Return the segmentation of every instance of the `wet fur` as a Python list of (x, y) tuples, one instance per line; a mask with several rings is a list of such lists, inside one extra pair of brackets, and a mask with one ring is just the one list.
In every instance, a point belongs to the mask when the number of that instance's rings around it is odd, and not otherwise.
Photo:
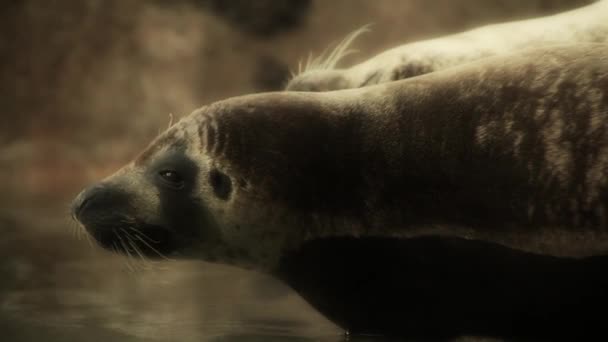
[[(512, 52), (519, 49), (557, 44), (580, 43), (608, 43), (608, 1), (601, 0), (596, 3), (577, 9), (551, 16), (484, 26), (460, 33), (428, 40), (408, 43), (385, 51), (371, 58), (349, 68), (336, 68), (337, 62), (342, 58), (337, 58), (335, 63), (318, 63), (312, 68), (307, 68), (292, 77), (284, 89), (291, 91), (326, 91), (361, 87), (413, 77), (481, 59), (487, 57)], [(343, 44), (338, 45), (339, 51), (350, 51), (350, 46), (360, 34), (367, 31), (367, 26), (353, 32), (344, 39)]]

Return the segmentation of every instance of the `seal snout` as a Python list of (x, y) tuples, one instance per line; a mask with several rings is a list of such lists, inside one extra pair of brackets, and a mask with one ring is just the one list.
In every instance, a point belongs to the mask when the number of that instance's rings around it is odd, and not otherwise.
[(72, 217), (82, 225), (101, 247), (132, 255), (144, 255), (148, 257), (157, 257), (170, 252), (176, 248), (176, 242), (172, 232), (164, 227), (147, 223), (139, 220), (133, 206), (134, 196), (121, 189), (120, 187), (110, 183), (99, 183), (84, 190), (75, 198), (71, 205)]
[(104, 212), (110, 211), (120, 205), (120, 202), (124, 202), (119, 195), (117, 191), (112, 189), (108, 186), (103, 184), (97, 184), (82, 191), (72, 203), (71, 209), (73, 217), (82, 223), (86, 225), (87, 221), (91, 221), (95, 217), (97, 217)]
[(72, 213), (72, 217), (84, 226), (86, 230), (98, 240), (105, 240), (106, 231), (111, 230), (109, 228), (114, 226), (124, 215), (125, 208), (128, 206), (128, 196), (121, 191), (107, 184), (100, 183), (90, 187), (81, 192), (72, 203), (71, 209)]
[(92, 193), (96, 190), (98, 186), (94, 186), (81, 191), (73, 201), (71, 205), (71, 214), (74, 219), (78, 220), (81, 215), (82, 211), (86, 208), (90, 201)]

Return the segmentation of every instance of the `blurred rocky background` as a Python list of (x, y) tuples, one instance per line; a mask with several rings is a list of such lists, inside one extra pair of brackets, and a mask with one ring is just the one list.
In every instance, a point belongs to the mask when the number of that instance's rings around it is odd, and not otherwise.
[(7, 0), (0, 2), (0, 230), (0, 328), (6, 341), (47, 339), (60, 341), (155, 340), (244, 340), (294, 337), (301, 341), (309, 337), (338, 336), (339, 331), (312, 310), (288, 289), (262, 275), (200, 262), (172, 262), (138, 266), (92, 247), (85, 238), (77, 239), (67, 215), (70, 200), (82, 187), (111, 173), (135, 156), (158, 132), (167, 126), (170, 112), (180, 117), (203, 105), (227, 97), (256, 92), (280, 90), (300, 59), (312, 52), (317, 54), (363, 24), (374, 23), (373, 31), (359, 38), (355, 44), (360, 52), (343, 60), (346, 66), (402, 43), (439, 36), (484, 24), (550, 14), (584, 5), (591, 0), (146, 0)]

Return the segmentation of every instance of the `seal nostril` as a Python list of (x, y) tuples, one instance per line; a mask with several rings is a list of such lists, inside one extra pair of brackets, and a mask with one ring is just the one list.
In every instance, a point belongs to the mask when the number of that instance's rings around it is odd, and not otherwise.
[(78, 219), (79, 219), (80, 216), (82, 211), (86, 206), (88, 203), (90, 198), (88, 195), (88, 190), (84, 190), (75, 198), (71, 205), (71, 214), (73, 218)]
[(72, 216), (80, 220), (84, 212), (90, 207), (92, 202), (96, 202), (93, 200), (98, 197), (100, 193), (103, 193), (104, 187), (100, 186), (101, 185), (97, 185), (86, 189), (79, 194), (72, 204)]
[(76, 208), (76, 209), (75, 213), (77, 217), (87, 206), (90, 202), (90, 197), (87, 197), (79, 203), (79, 204)]

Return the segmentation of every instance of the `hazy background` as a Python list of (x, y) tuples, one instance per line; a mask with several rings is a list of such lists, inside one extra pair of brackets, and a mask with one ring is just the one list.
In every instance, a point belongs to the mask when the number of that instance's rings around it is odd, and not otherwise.
[(374, 23), (373, 31), (359, 38), (355, 44), (360, 53), (348, 57), (341, 65), (350, 65), (401, 43), (438, 36), (484, 24), (554, 13), (592, 2), (588, 0), (180, 0), (81, 0), (45, 1), (7, 0), (0, 2), (0, 292), (0, 332), (4, 341), (58, 340), (185, 341), (261, 341), (290, 339), (300, 341), (317, 338), (340, 339), (340, 332), (281, 284), (261, 275), (203, 262), (168, 262), (151, 265), (129, 264), (123, 258), (102, 251), (75, 235), (67, 217), (69, 201), (82, 187), (111, 173), (136, 155), (168, 122), (169, 112), (179, 117), (203, 105), (227, 97), (261, 91), (280, 90), (300, 58), (320, 51), (366, 23)]

